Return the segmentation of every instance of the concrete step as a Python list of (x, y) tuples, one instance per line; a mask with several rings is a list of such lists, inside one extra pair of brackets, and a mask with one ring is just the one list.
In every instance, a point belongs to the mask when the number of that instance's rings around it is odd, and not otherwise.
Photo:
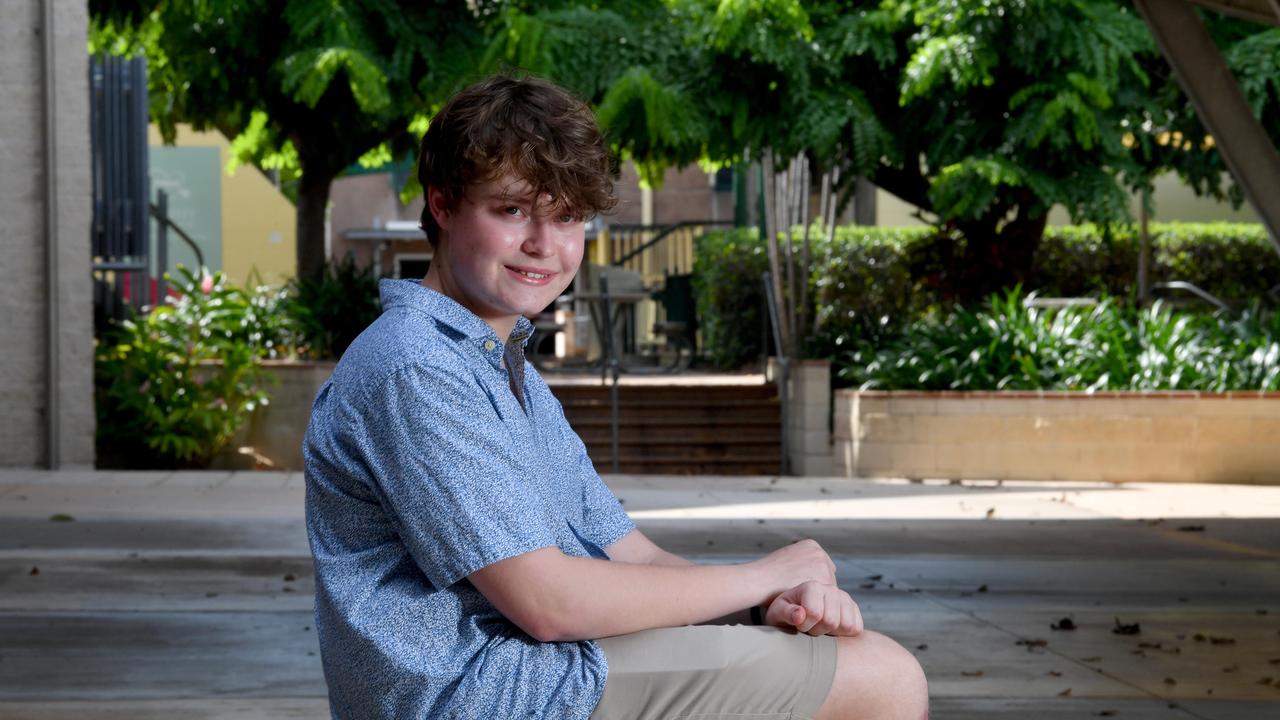
[[(780, 462), (780, 407), (774, 385), (723, 386), (645, 385), (641, 386), (618, 386), (618, 406), (620, 471), (634, 473), (707, 473), (727, 475), (777, 473)], [(609, 386), (553, 386), (571, 426), (580, 434), (598, 470), (611, 470), (613, 408)]]

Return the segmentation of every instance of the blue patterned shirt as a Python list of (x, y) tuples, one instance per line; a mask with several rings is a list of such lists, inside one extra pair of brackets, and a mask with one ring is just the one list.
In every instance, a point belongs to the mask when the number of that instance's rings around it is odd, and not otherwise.
[[(526, 365), (523, 409), (512, 391), (502, 361), (505, 345), (483, 321), (455, 301), (415, 282), (382, 280), (383, 314), (352, 344), (316, 397), (304, 445), (307, 528), (316, 568), (316, 624), (333, 717), (358, 719), (475, 718), (588, 718), (602, 695), (607, 673), (606, 658), (594, 642), (539, 643), (503, 616), (467, 581), (467, 575), (502, 559), (553, 545), (570, 556), (606, 557), (602, 548), (622, 538), (635, 527), (594, 470), (581, 441), (566, 422), (560, 405), (532, 366)], [(526, 338), (532, 325), (521, 317), (511, 338)]]

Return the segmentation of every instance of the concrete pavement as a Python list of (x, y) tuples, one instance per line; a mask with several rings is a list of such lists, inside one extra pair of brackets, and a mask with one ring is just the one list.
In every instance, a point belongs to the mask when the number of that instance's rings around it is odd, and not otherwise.
[[(934, 718), (1212, 718), (1220, 720), (1280, 717), (1280, 487), (1239, 486), (970, 483), (961, 485), (827, 479), (618, 476), (607, 479), (644, 531), (668, 549), (708, 562), (740, 561), (802, 537), (815, 537), (834, 555), (842, 585), (857, 597), (870, 626), (895, 637), (918, 656), (930, 678)], [(311, 567), (301, 512), (302, 476), (292, 473), (55, 473), (0, 470), (0, 719), (307, 718), (328, 716), (311, 614)], [(1138, 634), (1115, 634), (1116, 623), (1139, 626)], [(1076, 630), (1050, 629), (1068, 617)]]

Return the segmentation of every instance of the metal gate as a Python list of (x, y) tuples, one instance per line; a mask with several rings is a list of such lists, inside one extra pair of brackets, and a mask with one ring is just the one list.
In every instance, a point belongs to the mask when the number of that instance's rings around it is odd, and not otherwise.
[(95, 335), (126, 316), (130, 307), (138, 309), (154, 300), (149, 268), (148, 104), (145, 57), (98, 56), (90, 59), (90, 108), (93, 211), (91, 244), (93, 260)]

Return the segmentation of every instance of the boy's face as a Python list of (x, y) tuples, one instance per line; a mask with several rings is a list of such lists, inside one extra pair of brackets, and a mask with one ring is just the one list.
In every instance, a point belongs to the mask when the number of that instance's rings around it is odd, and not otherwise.
[(442, 231), (432, 268), (438, 275), (438, 289), (470, 309), (505, 339), (519, 315), (531, 316), (542, 311), (568, 287), (581, 263), (584, 243), (584, 223), (549, 204), (550, 197), (535, 198), (531, 186), (521, 178), (504, 176), (470, 186), (453, 208), (448, 208), (442, 194), (434, 187), (428, 190), (428, 201)]

